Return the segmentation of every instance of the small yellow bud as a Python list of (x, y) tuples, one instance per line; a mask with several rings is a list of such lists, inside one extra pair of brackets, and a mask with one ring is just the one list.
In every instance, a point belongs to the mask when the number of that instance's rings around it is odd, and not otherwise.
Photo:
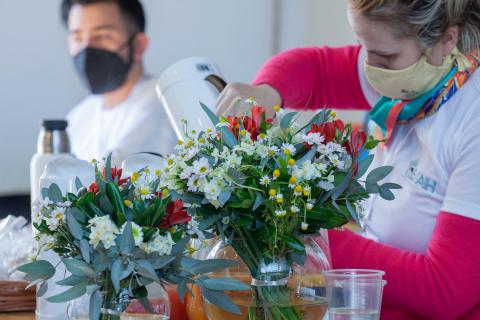
[(329, 114), (334, 118), (337, 116), (337, 112), (333, 111)]
[(274, 111), (278, 113), (281, 109), (282, 108), (278, 105), (276, 105), (272, 108), (274, 108)]
[(298, 186), (295, 186), (294, 190), (296, 193), (300, 193), (304, 190), (303, 189), (301, 185), (296, 185)]
[(277, 197), (276, 200), (278, 204), (282, 204), (284, 201), (283, 197), (281, 198)]
[(167, 164), (168, 166), (172, 166), (174, 162), (173, 159), (168, 159)]
[(310, 190), (306, 189), (304, 189), (303, 192), (304, 196), (307, 197), (311, 194)]
[(275, 189), (270, 189), (269, 192), (269, 196), (272, 197), (276, 196), (277, 193)]
[(133, 207), (133, 203), (129, 200), (124, 200), (124, 205), (129, 208), (132, 208)]
[(205, 139), (201, 138), (197, 141), (199, 141), (199, 143), (205, 143)]
[(157, 169), (155, 171), (155, 175), (158, 176), (160, 176), (161, 172), (161, 170)]
[(273, 177), (277, 178), (280, 177), (281, 173), (280, 174), (280, 170), (276, 169), (273, 171)]
[(135, 171), (135, 173), (134, 171), (131, 177), (131, 181), (134, 183), (137, 181), (140, 175), (139, 173)]
[(146, 168), (145, 168), (144, 172), (147, 174), (151, 173), (150, 172), (150, 169)]
[(168, 189), (163, 189), (162, 191), (162, 195), (163, 197), (167, 197), (169, 194), (169, 193)]
[(177, 231), (177, 227), (174, 226), (169, 229), (169, 230), (171, 234), (175, 234)]
[(290, 166), (294, 166), (296, 162), (295, 161), (294, 159), (289, 159), (288, 162), (289, 167)]
[(259, 138), (263, 140), (264, 139), (266, 138), (266, 135), (263, 133), (262, 132), (259, 136)]
[(244, 129), (240, 131), (240, 134), (245, 137), (247, 134), (247, 130)]
[(194, 144), (195, 143), (191, 140), (189, 140), (186, 146), (188, 148), (192, 147)]
[(288, 149), (284, 149), (283, 151), (286, 156), (289, 156), (290, 154), (290, 150)]
[(289, 180), (289, 184), (293, 184), (292, 185), (297, 183), (297, 178), (294, 176), (292, 176)]
[(183, 145), (184, 143), (184, 141), (182, 140), (178, 140), (177, 144), (179, 145)]

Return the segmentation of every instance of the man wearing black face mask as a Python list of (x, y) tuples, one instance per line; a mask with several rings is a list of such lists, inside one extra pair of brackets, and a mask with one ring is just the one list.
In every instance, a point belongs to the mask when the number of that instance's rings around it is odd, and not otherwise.
[(145, 33), (145, 18), (142, 6), (138, 0), (62, 0), (62, 16), (69, 33), (68, 38), (69, 53), (72, 57), (74, 66), (84, 84), (92, 93), (68, 114), (69, 130), (73, 151), (76, 156), (84, 160), (100, 159), (112, 151), (114, 161), (118, 164), (129, 155), (139, 152), (150, 152), (167, 154), (172, 151), (176, 141), (173, 130), (163, 109), (155, 94), (155, 80), (145, 75), (142, 62), (142, 58), (148, 45), (148, 39)]

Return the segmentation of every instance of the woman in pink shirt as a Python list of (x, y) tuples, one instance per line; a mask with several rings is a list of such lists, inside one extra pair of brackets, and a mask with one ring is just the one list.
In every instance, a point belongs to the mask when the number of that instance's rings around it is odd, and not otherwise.
[(238, 83), (229, 85), (219, 98), (217, 106), (219, 114), (232, 114), (237, 111), (239, 98), (254, 96), (261, 105), (300, 109), (319, 109), (326, 106), (338, 109), (369, 110), (371, 118), (381, 130), (388, 143), (376, 151), (374, 166), (391, 164), (395, 168), (388, 179), (403, 186), (395, 192), (396, 200), (388, 203), (374, 196), (365, 205), (363, 237), (348, 231), (333, 231), (329, 233), (334, 268), (365, 268), (386, 270), (386, 282), (381, 319), (480, 319), (480, 166), (480, 74), (477, 70), (480, 41), (480, 0), (348, 0), (350, 23), (361, 45), (339, 48), (317, 47), (291, 50), (273, 57), (261, 70), (252, 85)]

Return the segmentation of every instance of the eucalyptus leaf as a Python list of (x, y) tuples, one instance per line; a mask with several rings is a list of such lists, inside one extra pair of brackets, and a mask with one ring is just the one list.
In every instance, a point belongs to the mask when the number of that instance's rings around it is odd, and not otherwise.
[(236, 261), (223, 259), (211, 259), (202, 261), (198, 260), (193, 266), (192, 265), (189, 271), (194, 274), (201, 274), (205, 273), (212, 272), (222, 269), (235, 266), (238, 264)]
[(282, 117), (280, 124), (280, 126), (282, 129), (286, 129), (289, 128), (292, 123), (294, 118), (298, 113), (299, 112), (291, 112)]
[(239, 144), (238, 143), (237, 139), (233, 133), (231, 132), (229, 128), (225, 127), (220, 127), (219, 130), (222, 139), (228, 147), (232, 148)]
[(77, 192), (81, 190), (84, 186), (80, 179), (78, 178), (80, 177), (76, 177), (75, 180), (75, 184)]
[(388, 201), (391, 201), (395, 199), (395, 195), (394, 194), (390, 189), (383, 186), (382, 185), (379, 189), (379, 195), (384, 199)]
[(207, 115), (210, 119), (213, 125), (215, 126), (219, 123), (219, 119), (211, 109), (201, 102), (200, 103), (200, 104), (202, 108)]
[(307, 152), (303, 157), (296, 162), (296, 165), (299, 167), (301, 167), (305, 162), (310, 161), (315, 157), (317, 150), (317, 146), (315, 146)]
[(82, 282), (61, 293), (48, 298), (46, 300), (52, 303), (58, 303), (67, 302), (73, 300), (82, 296), (86, 293), (86, 288), (88, 284), (88, 282)]
[(241, 314), (241, 312), (239, 308), (232, 301), (229, 296), (224, 293), (210, 290), (204, 286), (200, 285), (202, 286), (200, 286), (203, 297), (216, 306), (228, 312), (235, 314)]
[(49, 186), (48, 196), (49, 200), (53, 201), (55, 203), (62, 201), (62, 194), (61, 190), (57, 184), (54, 183)]
[(80, 209), (76, 207), (73, 207), (68, 209), (68, 211), (70, 211), (73, 217), (78, 221), (82, 223), (86, 223), (86, 219), (87, 219), (86, 215)]
[(38, 260), (27, 264), (25, 264), (17, 268), (18, 271), (25, 273), (32, 276), (36, 278), (48, 279), (52, 277), (55, 273), (55, 268), (50, 262), (43, 260)]
[(71, 234), (72, 234), (75, 239), (79, 240), (83, 239), (84, 231), (82, 227), (79, 222), (75, 219), (70, 209), (67, 209), (66, 213), (66, 217), (67, 225)]
[(357, 174), (356, 176), (357, 178), (361, 178), (367, 171), (374, 159), (374, 155), (370, 155), (366, 157), (363, 160), (359, 161), (358, 166)]
[(85, 276), (90, 278), (94, 278), (98, 275), (97, 274), (94, 269), (90, 268), (92, 267), (86, 263), (85, 262), (78, 259), (67, 259), (65, 258), (61, 260), (64, 264), (67, 270), (74, 275), (81, 276)]
[(84, 276), (70, 275), (68, 277), (56, 282), (56, 284), (63, 286), (74, 286), (80, 283), (88, 281), (88, 278)]
[(334, 200), (338, 199), (339, 196), (343, 194), (343, 193), (348, 187), (352, 179), (353, 175), (353, 171), (351, 170), (350, 170), (347, 175), (343, 178), (342, 182), (332, 191), (331, 198)]
[(135, 261), (135, 268), (139, 274), (145, 277), (155, 281), (160, 283), (160, 281), (153, 267), (148, 260), (140, 260), (139, 261)]
[(96, 320), (100, 319), (100, 316), (101, 308), (104, 298), (103, 300), (103, 295), (99, 290), (95, 290), (90, 297), (90, 301), (89, 316), (90, 320)]
[(202, 281), (205, 287), (211, 290), (222, 291), (230, 290), (243, 291), (250, 290), (251, 288), (250, 286), (240, 281), (230, 278), (209, 278)]
[(120, 290), (120, 276), (123, 271), (124, 266), (122, 262), (121, 258), (117, 258), (112, 265), (111, 272), (111, 280), (113, 285), (116, 292), (117, 294)]
[(109, 154), (106, 160), (105, 165), (105, 169), (104, 167), (105, 173), (105, 175), (107, 182), (113, 182), (112, 172), (111, 168), (112, 170), (111, 162), (112, 164), (112, 153), (109, 153)]
[(83, 258), (86, 263), (90, 264), (90, 245), (88, 240), (86, 239), (81, 239), (79, 243), (79, 247)]
[(131, 222), (127, 222), (125, 225), (123, 232), (119, 235), (117, 237), (116, 241), (121, 252), (126, 255), (130, 255), (132, 252), (134, 248), (135, 244)]
[(221, 192), (218, 197), (218, 201), (219, 201), (221, 206), (225, 205), (225, 204), (230, 198), (232, 193), (232, 189), (226, 189)]
[(393, 171), (393, 167), (391, 166), (383, 166), (375, 169), (371, 171), (368, 175), (366, 179), (366, 183), (369, 184), (375, 184), (386, 177)]
[(386, 183), (381, 186), (382, 187), (389, 189), (402, 189), (402, 186), (398, 184), (392, 183)]
[(264, 198), (260, 192), (256, 192), (256, 198), (252, 208), (252, 211), (254, 211), (258, 209), (264, 202)]
[(41, 283), (37, 290), (36, 296), (38, 297), (42, 297), (46, 292), (48, 289), (48, 283), (45, 281)]

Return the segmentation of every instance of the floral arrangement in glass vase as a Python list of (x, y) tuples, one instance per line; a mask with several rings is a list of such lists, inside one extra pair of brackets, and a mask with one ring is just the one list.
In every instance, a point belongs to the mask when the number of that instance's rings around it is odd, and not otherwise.
[[(122, 169), (111, 168), (109, 156), (102, 171), (95, 163), (96, 181), (86, 189), (77, 178), (77, 193), (63, 194), (57, 185), (53, 184), (47, 189), (42, 190), (43, 200), (35, 202), (33, 224), (40, 250), (51, 250), (58, 254), (69, 275), (56, 284), (70, 288), (59, 294), (46, 298), (51, 302), (66, 302), (90, 294), (89, 319), (118, 319), (129, 315), (133, 320), (138, 313), (169, 319), (169, 300), (162, 288), (165, 283), (200, 284), (204, 290), (214, 295), (226, 290), (248, 290), (248, 286), (231, 279), (211, 279), (203, 274), (234, 265), (235, 261), (219, 260), (200, 261), (188, 258), (187, 242), (195, 234), (192, 230), (192, 218), (186, 211), (181, 200), (174, 200), (166, 193), (158, 192), (160, 182), (159, 171), (151, 172), (146, 168), (134, 173), (131, 177), (122, 177)], [(26, 273), (25, 279), (33, 285), (39, 285), (37, 295), (42, 296), (47, 290), (47, 281), (53, 277), (58, 266), (44, 260), (35, 259), (31, 263), (21, 266), (19, 270)], [(237, 314), (240, 310), (228, 300), (218, 306)], [(155, 283), (160, 284), (160, 296), (152, 296), (149, 287)], [(180, 289), (179, 294), (182, 298), (186, 292)]]
[[(279, 107), (274, 107), (277, 114), (275, 120), (266, 118), (265, 108), (257, 105), (254, 98), (246, 100), (250, 105), (244, 116), (219, 118), (206, 106), (202, 105), (215, 127), (199, 133), (188, 131), (186, 121), (184, 127), (185, 141), (179, 141), (176, 154), (169, 156), (167, 167), (161, 172), (160, 187), (168, 190), (174, 199), (180, 199), (186, 203), (187, 211), (192, 218), (191, 224), (206, 237), (218, 235), (225, 244), (230, 245), (249, 270), (252, 280), (251, 299), (242, 309), (243, 315), (239, 317), (223, 314), (217, 318), (242, 319), (303, 319), (318, 318), (318, 309), (313, 308), (317, 302), (325, 306), (325, 298), (315, 300), (315, 288), (297, 290), (294, 298), (288, 284), (293, 265), (304, 265), (307, 257), (304, 236), (315, 235), (322, 229), (341, 227), (351, 219), (359, 221), (362, 214), (362, 201), (368, 198), (370, 194), (378, 194), (389, 201), (395, 199), (391, 189), (398, 189), (399, 185), (389, 183), (379, 184), (391, 171), (393, 167), (381, 167), (368, 171), (374, 155), (366, 155), (367, 151), (374, 148), (380, 141), (367, 137), (364, 133), (337, 119), (335, 113), (326, 109), (319, 112), (302, 128), (294, 122), (298, 114), (294, 112), (283, 115)], [(312, 293), (309, 301), (293, 301), (304, 292)], [(218, 304), (217, 297), (207, 293), (204, 297), (208, 303)], [(209, 319), (216, 319), (212, 312)]]

